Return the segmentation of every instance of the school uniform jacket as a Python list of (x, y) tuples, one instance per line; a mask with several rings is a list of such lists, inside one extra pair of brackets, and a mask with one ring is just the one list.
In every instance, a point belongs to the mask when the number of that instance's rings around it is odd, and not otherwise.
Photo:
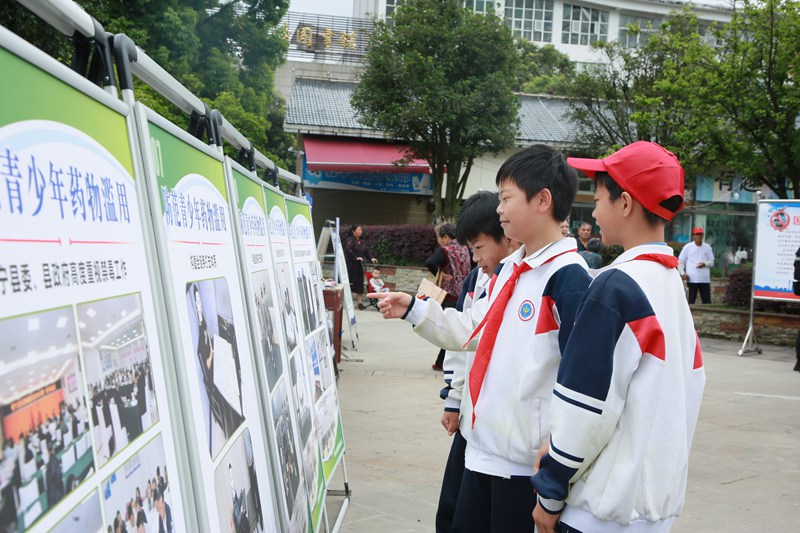
[(534, 473), (532, 467), (541, 440), (547, 436), (549, 428), (549, 405), (562, 347), (566, 344), (579, 302), (590, 281), (585, 262), (577, 253), (575, 239), (565, 238), (548, 245), (526, 257), (524, 247), (502, 261), (503, 268), (490, 285), (489, 297), (476, 301), (471, 309), (463, 312), (442, 308), (433, 300), (416, 300), (404, 318), (413, 324), (417, 333), (433, 343), (449, 350), (476, 350), (479, 338), (468, 341), (513, 271), (513, 266), (525, 261), (533, 268), (522, 274), (505, 309), (495, 344), (475, 408), (475, 423), (471, 424), (473, 411), (468, 378), (463, 391), (464, 396), (461, 431), (468, 444), (465, 455), (465, 466), (472, 471), (506, 478)]
[(542, 457), (540, 469), (532, 479), (540, 504), (551, 513), (562, 511), (561, 521), (579, 530), (590, 532), (667, 532), (684, 505), (689, 454), (706, 378), (699, 343), (672, 250), (664, 244), (638, 245), (622, 254), (593, 280), (579, 311), (571, 338), (566, 346), (553, 393), (550, 452)]
[[(440, 392), (440, 397), (445, 400), (445, 411), (452, 412), (460, 412), (466, 373), (468, 363), (471, 364), (474, 352), (448, 350), (445, 355), (443, 365), (444, 380), (446, 385)], [(485, 296), (491, 279), (489, 275), (485, 274), (480, 267), (475, 267), (463, 283), (461, 294), (455, 308), (460, 312), (471, 308), (474, 302)]]

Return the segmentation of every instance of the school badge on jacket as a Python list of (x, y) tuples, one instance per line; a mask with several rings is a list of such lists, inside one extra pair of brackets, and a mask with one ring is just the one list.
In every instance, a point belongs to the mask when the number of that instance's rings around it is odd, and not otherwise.
[(524, 300), (520, 305), (518, 310), (518, 314), (519, 318), (523, 321), (528, 321), (533, 317), (535, 310), (533, 303), (529, 300)]

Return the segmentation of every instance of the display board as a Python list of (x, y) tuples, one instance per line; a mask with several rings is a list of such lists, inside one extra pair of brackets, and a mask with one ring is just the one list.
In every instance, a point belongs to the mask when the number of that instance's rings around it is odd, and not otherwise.
[[(289, 366), (293, 397), (298, 425), (301, 460), (308, 496), (314, 530), (319, 532), (323, 514), (326, 486), (318, 439), (318, 428), (315, 414), (312, 381), (313, 370), (310, 360), (306, 355), (306, 340), (310, 315), (301, 303), (291, 245), (293, 228), (289, 224), (285, 196), (271, 187), (265, 187), (265, 198), (269, 216), (270, 239), (272, 246), (279, 298), (281, 302), (287, 348), (290, 355)], [(311, 230), (312, 247), (310, 252), (312, 258), (316, 259)]]
[(174, 396), (167, 386), (163, 363), (169, 355), (161, 345), (147, 250), (149, 235), (142, 199), (144, 195), (130, 134), (133, 123), (126, 106), (0, 26), (0, 70), (3, 74), (0, 108), (0, 336), (4, 348), (0, 368), (0, 424), (3, 452), (0, 462), (0, 523), (9, 531), (43, 530), (95, 532), (115, 529), (120, 520), (145, 520), (155, 528), (169, 523), (175, 531), (188, 527), (177, 475), (176, 444), (168, 407)]
[(278, 486), (282, 488), (281, 509), (289, 532), (296, 533), (308, 531), (310, 510), (301, 465), (297, 410), (291, 393), (292, 383), (289, 373), (290, 354), (285, 339), (283, 313), (285, 305), (277, 289), (272, 249), (269, 239), (264, 192), (261, 184), (253, 174), (228, 158), (225, 164), (236, 192), (236, 204), (241, 247), (243, 251), (250, 305), (250, 316), (256, 347), (256, 360), (261, 371), (262, 393), (272, 424), (273, 449), (278, 451), (274, 460), (277, 464)]
[(317, 259), (310, 207), (307, 202), (287, 195), (286, 200), (287, 215), (290, 221), (290, 241), (297, 285), (299, 294), (307, 361), (310, 365), (311, 388), (319, 443), (326, 485), (343, 456), (345, 447), (341, 423), (339, 404), (334, 371), (332, 364), (334, 354), (332, 345), (325, 322), (326, 312), (323, 299), (320, 263)]
[(753, 281), (753, 297), (757, 299), (772, 300), (800, 300), (793, 292), (792, 287), (795, 255), (800, 245), (800, 200), (763, 200), (758, 203), (756, 245)]
[(185, 380), (181, 384), (185, 413), (193, 413), (189, 438), (194, 446), (193, 469), (198, 480), (194, 493), (210, 531), (277, 530), (271, 474), (256, 382), (232, 222), (221, 154), (181, 130), (141, 104), (135, 103), (136, 117), (142, 149), (165, 290), (169, 303), (169, 325), (175, 345), (177, 364)]
[(345, 288), (344, 293), (344, 311), (348, 320), (351, 344), (352, 348), (356, 349), (359, 341), (354, 303), (350, 286), (350, 282), (341, 237), (338, 230), (338, 217), (336, 231), (331, 233), (331, 238), (333, 245), (335, 257), (335, 265), (338, 270), (339, 282), (343, 284)]

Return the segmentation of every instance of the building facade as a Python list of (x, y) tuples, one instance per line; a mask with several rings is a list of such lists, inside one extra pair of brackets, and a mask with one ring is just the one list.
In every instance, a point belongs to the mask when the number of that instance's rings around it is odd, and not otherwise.
[[(369, 19), (390, 20), (401, 0), (354, 0), (354, 18), (289, 15), (286, 22), (290, 43), (289, 61), (276, 73), (276, 85), (289, 104), (284, 129), (298, 136), (297, 170), (314, 199), (315, 219), (320, 222), (339, 216), (344, 223), (431, 223), (432, 205), (429, 179), (422, 164), (401, 168), (391, 164), (402, 156), (403, 140), (386, 139), (383, 132), (372, 130), (360, 123), (349, 101), (361, 68)], [(596, 40), (619, 39), (634, 47), (683, 3), (648, 0), (566, 2), (555, 0), (510, 0), (491, 2), (472, 0), (467, 4), (480, 13), (494, 8), (518, 36), (542, 45), (551, 44), (571, 57), (580, 68), (590, 68), (603, 60), (590, 49)], [(738, 184), (721, 186), (712, 178), (698, 177), (696, 187), (687, 191), (687, 207), (668, 227), (668, 240), (688, 243), (692, 226), (705, 226), (707, 239), (718, 254), (718, 265), (725, 268), (739, 248), (752, 249), (754, 236), (755, 195)], [(522, 147), (538, 143), (550, 144), (567, 152), (574, 146), (575, 128), (569, 120), (571, 102), (554, 96), (520, 94), (520, 128), (514, 150), (494, 156), (487, 154), (474, 162), (464, 197), (480, 190), (495, 190), (495, 175), (503, 161)], [(591, 221), (592, 191), (590, 180), (582, 180), (571, 216), (573, 230), (582, 221)], [(692, 4), (692, 8), (707, 25), (728, 20), (731, 13), (725, 1), (706, 0), (706, 5)], [(641, 32), (628, 32), (631, 25), (641, 28)]]

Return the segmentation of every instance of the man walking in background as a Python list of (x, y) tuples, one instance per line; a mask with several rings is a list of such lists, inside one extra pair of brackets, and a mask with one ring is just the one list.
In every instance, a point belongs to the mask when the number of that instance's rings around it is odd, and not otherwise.
[(696, 226), (692, 231), (692, 242), (687, 243), (683, 248), (679, 256), (679, 271), (687, 281), (689, 291), (688, 300), (690, 304), (694, 304), (699, 289), (702, 303), (706, 304), (710, 303), (710, 269), (714, 263), (714, 254), (709, 244), (703, 242), (704, 230)]

